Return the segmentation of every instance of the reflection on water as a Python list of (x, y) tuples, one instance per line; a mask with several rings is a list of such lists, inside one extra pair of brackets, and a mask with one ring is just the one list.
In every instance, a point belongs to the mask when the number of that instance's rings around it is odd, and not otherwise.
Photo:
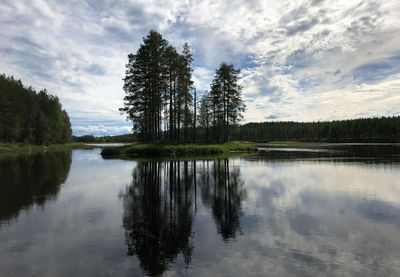
[(41, 153), (31, 155), (19, 155), (8, 157), (0, 157), (0, 222), (9, 220), (14, 217), (18, 216), (20, 210), (29, 208), (34, 204), (41, 206), (47, 201), (51, 199), (56, 199), (61, 184), (66, 181), (70, 169), (71, 161), (71, 151), (63, 152)]
[(360, 161), (365, 163), (390, 162), (398, 163), (400, 156), (400, 144), (358, 144), (344, 143), (342, 144), (334, 144), (321, 148), (282, 148), (278, 147), (268, 148), (261, 148), (260, 154), (265, 160), (304, 159), (310, 159), (315, 160), (320, 159), (332, 161)]
[(135, 255), (139, 258), (141, 266), (145, 272), (151, 275), (158, 275), (164, 272), (175, 259), (180, 252), (183, 256), (185, 264), (190, 265), (193, 248), (192, 225), (197, 207), (197, 188), (201, 189), (201, 198), (206, 207), (210, 207), (218, 230), (225, 241), (235, 237), (237, 231), (240, 227), (239, 219), (241, 204), (245, 196), (245, 190), (240, 175), (239, 168), (229, 168), (229, 159), (220, 159), (212, 161), (201, 162), (201, 167), (197, 166), (198, 162), (194, 161), (139, 162), (133, 170), (131, 183), (122, 195), (124, 211), (123, 216), (123, 226), (126, 231), (126, 241), (129, 256)]
[[(1, 191), (0, 219), (7, 223), (0, 226), (0, 276), (77, 276), (119, 276), (156, 275), (227, 276), (269, 275), (276, 276), (400, 276), (400, 167), (398, 149), (376, 149), (372, 146), (347, 149), (347, 145), (327, 152), (271, 151), (263, 154), (237, 158), (188, 161), (149, 161), (103, 160), (99, 154), (100, 149), (73, 152), (71, 164), (71, 153), (4, 159), (0, 161)], [(38, 206), (27, 214), (18, 211)], [(41, 205), (51, 198), (48, 205)]]
[(241, 177), (239, 167), (229, 167), (229, 159), (220, 159), (212, 161), (202, 162), (199, 181), (201, 190), (202, 201), (206, 207), (211, 207), (213, 216), (217, 226), (218, 233), (220, 233), (225, 242), (236, 237), (236, 233), (240, 230), (240, 223), (239, 218), (241, 214), (242, 202), (245, 200), (246, 192), (243, 181)]
[(128, 248), (128, 255), (135, 255), (139, 258), (141, 266), (145, 272), (151, 275), (157, 275), (162, 273), (167, 269), (168, 265), (174, 261), (178, 253), (182, 253), (186, 264), (190, 263), (193, 247), (191, 238), (192, 232), (192, 223), (194, 214), (193, 199), (193, 169), (188, 170), (188, 162), (184, 162), (182, 169), (181, 162), (139, 162), (132, 172), (132, 181), (122, 196), (124, 209), (123, 220), (123, 225), (126, 231), (126, 241)]

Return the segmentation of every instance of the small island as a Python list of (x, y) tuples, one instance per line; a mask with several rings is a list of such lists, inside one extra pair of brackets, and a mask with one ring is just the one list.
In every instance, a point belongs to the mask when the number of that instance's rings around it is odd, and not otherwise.
[[(125, 92), (124, 105), (120, 110), (133, 125), (133, 137), (119, 136), (111, 142), (136, 142), (131, 145), (103, 148), (101, 156), (135, 155), (156, 156), (196, 156), (225, 154), (235, 152), (254, 152), (260, 147), (312, 147), (316, 146), (324, 147), (324, 143), (361, 142), (400, 142), (400, 117), (388, 117), (345, 120), (326, 122), (267, 122), (239, 124), (246, 109), (245, 103), (242, 98), (240, 80), (240, 69), (236, 69), (233, 64), (221, 63), (214, 76), (209, 89), (198, 98), (194, 85), (191, 66), (193, 59), (189, 44), (185, 42), (180, 53), (155, 30), (151, 30), (145, 38), (135, 54), (129, 53), (123, 88)], [(83, 142), (96, 142), (95, 138), (82, 137), (76, 140)]]
[(193, 59), (189, 43), (184, 43), (181, 54), (155, 30), (151, 30), (135, 54), (129, 54), (123, 89), (125, 90), (124, 106), (119, 110), (127, 115), (127, 119), (132, 121), (135, 138), (140, 143), (122, 147), (104, 148), (101, 153), (103, 156), (110, 155), (154, 155), (159, 156), (170, 155), (174, 156), (193, 155), (204, 155), (221, 154), (233, 151), (256, 151), (257, 147), (244, 143), (229, 143), (229, 130), (239, 122), (246, 107), (241, 95), (241, 87), (238, 82), (240, 70), (234, 68), (234, 64), (221, 63), (210, 86), (210, 92), (206, 92), (198, 99), (192, 76), (192, 63)]
[(131, 154), (144, 155), (179, 155), (201, 155), (220, 154), (235, 151), (256, 151), (257, 147), (242, 143), (227, 143), (230, 139), (229, 131), (238, 124), (246, 107), (241, 94), (241, 88), (239, 81), (240, 70), (235, 68), (233, 64), (221, 63), (210, 86), (210, 91), (205, 93), (198, 99), (192, 76), (192, 63), (193, 59), (188, 42), (184, 44), (180, 53), (155, 30), (151, 30), (135, 54), (129, 54), (123, 89), (125, 90), (124, 106), (119, 110), (127, 115), (127, 119), (132, 121), (135, 137), (140, 144), (115, 148), (104, 148), (101, 155)]

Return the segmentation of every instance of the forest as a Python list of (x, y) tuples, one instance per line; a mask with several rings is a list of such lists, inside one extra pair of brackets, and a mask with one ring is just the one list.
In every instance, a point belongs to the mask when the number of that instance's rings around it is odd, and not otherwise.
[[(291, 141), (314, 142), (400, 142), (400, 116), (395, 116), (391, 117), (382, 117), (319, 122), (253, 122), (230, 127), (230, 136), (232, 140), (237, 141), (263, 142), (276, 141)], [(130, 142), (139, 141), (137, 134), (125, 134), (127, 135), (97, 137), (91, 136), (72, 137), (75, 142)], [(207, 128), (199, 126), (196, 129), (197, 142), (203, 143), (212, 141), (207, 133)]]
[[(318, 122), (270, 122), (239, 124), (246, 107), (241, 95), (240, 76), (240, 70), (235, 68), (233, 64), (221, 63), (219, 68), (215, 70), (215, 74), (209, 90), (197, 96), (192, 77), (192, 66), (193, 58), (188, 43), (184, 44), (180, 53), (156, 31), (151, 30), (145, 38), (135, 54), (129, 54), (123, 88), (126, 94), (124, 101), (124, 107), (120, 109), (133, 124), (133, 137), (123, 137), (126, 143), (131, 138), (135, 141), (173, 143), (206, 142), (219, 143), (231, 140), (261, 142), (283, 140), (334, 142), (400, 142), (400, 117), (390, 117), (368, 118)], [(105, 137), (101, 138), (81, 137), (75, 141), (101, 141), (115, 142), (122, 138)]]
[(193, 82), (192, 67), (193, 58), (189, 44), (185, 42), (180, 53), (158, 32), (151, 30), (140, 45), (136, 53), (129, 53), (123, 88), (125, 92), (124, 103), (120, 111), (133, 123), (133, 134), (97, 137), (89, 135), (73, 138), (69, 117), (57, 97), (49, 94), (45, 89), (38, 92), (31, 87), (24, 86), (21, 81), (5, 75), (0, 75), (0, 143), (21, 143), (43, 145), (65, 143), (72, 140), (76, 142), (130, 142), (137, 141), (151, 143), (219, 143), (231, 141), (248, 141), (257, 142), (280, 141), (329, 142), (400, 142), (400, 116), (316, 122), (267, 122), (239, 124), (246, 109), (241, 93), (240, 78), (240, 70), (225, 62), (221, 62), (215, 73), (209, 89), (198, 96)]
[(67, 112), (63, 109), (58, 97), (48, 94), (46, 89), (37, 92), (31, 87), (24, 86), (21, 81), (2, 74), (0, 77), (0, 141), (4, 143), (21, 143), (42, 145), (55, 144), (62, 144), (70, 141), (72, 133), (70, 121)]
[[(291, 140), (309, 142), (400, 142), (400, 116), (395, 116), (391, 117), (383, 117), (354, 119), (320, 122), (274, 122), (248, 123), (232, 129), (231, 134), (232, 139), (237, 140), (246, 140), (256, 142)], [(202, 133), (203, 137), (207, 137), (204, 129), (197, 133)]]
[(74, 142), (87, 143), (117, 143), (115, 142), (124, 143), (130, 143), (135, 141), (134, 135), (132, 134), (123, 134), (125, 135), (106, 136), (102, 136), (98, 137), (91, 135), (76, 136), (72, 136), (72, 141)]
[[(210, 92), (204, 93), (202, 97), (198, 100), (192, 77), (192, 63), (193, 59), (189, 45), (185, 43), (180, 53), (161, 36), (157, 31), (151, 30), (135, 54), (129, 54), (123, 89), (125, 90), (124, 106), (119, 110), (127, 115), (127, 119), (132, 121), (134, 131), (137, 135), (138, 140), (148, 142), (164, 141), (173, 142), (195, 142), (197, 137), (196, 132), (198, 124), (206, 129), (208, 139), (218, 142), (225, 142), (229, 140), (229, 130), (239, 122), (246, 107), (241, 96), (241, 88), (238, 82), (240, 70), (235, 69), (233, 65), (222, 62), (215, 72), (215, 76), (210, 86)], [(198, 117), (197, 109), (198, 103), (201, 103)]]

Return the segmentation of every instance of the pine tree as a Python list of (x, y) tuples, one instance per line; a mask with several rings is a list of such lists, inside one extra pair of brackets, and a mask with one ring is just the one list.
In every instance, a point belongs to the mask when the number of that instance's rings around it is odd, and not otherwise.
[(179, 58), (179, 54), (175, 51), (177, 50), (172, 46), (168, 46), (164, 54), (164, 60), (165, 58), (168, 80), (168, 96), (167, 100), (169, 105), (168, 104), (169, 114), (169, 138), (172, 142), (176, 136), (176, 121), (175, 119), (176, 115), (175, 110), (176, 112), (175, 104), (176, 106), (176, 86), (177, 70), (177, 66)]
[[(241, 96), (241, 87), (238, 83), (239, 79), (240, 70), (234, 68), (233, 64), (227, 64), (224, 61), (216, 71), (214, 79), (211, 85), (210, 95), (213, 102), (213, 117), (214, 115), (213, 123), (217, 141), (220, 141), (221, 136), (223, 136), (223, 141), (229, 141), (229, 130), (231, 125), (236, 125), (242, 117), (242, 113), (244, 112), (246, 107)], [(222, 135), (220, 130), (225, 130)]]
[(169, 138), (170, 141), (177, 140), (181, 140), (181, 128), (183, 128), (185, 142), (188, 138), (188, 131), (192, 124), (191, 111), (192, 101), (192, 96), (190, 92), (193, 85), (191, 64), (193, 60), (188, 43), (183, 46), (182, 54), (178, 54), (173, 46), (169, 45), (167, 41), (160, 34), (153, 30), (151, 30), (138, 49), (136, 54), (129, 54), (126, 75), (124, 79), (124, 90), (126, 94), (124, 101), (124, 106), (119, 110), (127, 115), (127, 119), (132, 120), (134, 131), (140, 134), (140, 139), (144, 141), (155, 141)]
[(211, 114), (212, 116), (212, 112), (211, 105), (212, 107), (211, 101), (210, 94), (206, 91), (203, 95), (200, 100), (199, 113), (199, 124), (204, 130), (205, 128), (206, 136), (206, 140), (209, 141), (210, 139), (209, 135), (209, 131), (210, 123), (212, 119)]
[(129, 54), (126, 74), (124, 81), (124, 90), (127, 95), (125, 97), (124, 107), (119, 110), (126, 113), (128, 119), (132, 120), (133, 124), (133, 129), (137, 131), (141, 134), (141, 139), (145, 141), (155, 141), (161, 139), (162, 110), (164, 99), (163, 94), (166, 90), (167, 84), (167, 67), (165, 61), (165, 51), (167, 47), (167, 42), (158, 32), (151, 30), (146, 38), (143, 39), (144, 44), (141, 44), (136, 54)]
[(192, 120), (192, 116), (190, 111), (190, 107), (192, 104), (193, 98), (190, 92), (194, 83), (191, 79), (192, 74), (191, 74), (193, 70), (191, 66), (193, 60), (189, 44), (185, 43), (183, 47), (182, 54), (181, 53), (182, 58), (181, 71), (182, 76), (181, 83), (181, 89), (180, 94), (181, 92), (184, 107), (183, 120), (184, 137), (184, 141), (188, 141), (188, 131), (190, 124)]
[(0, 141), (11, 143), (17, 143), (49, 144), (64, 143), (70, 141), (72, 132), (69, 118), (65, 110), (62, 110), (62, 106), (58, 98), (47, 93), (45, 89), (38, 93), (31, 87), (24, 87), (21, 81), (4, 75), (0, 75)]
[(193, 113), (193, 126), (192, 131), (193, 129), (193, 135), (192, 142), (196, 142), (196, 135), (197, 121), (196, 123), (197, 117), (197, 99), (196, 88), (194, 88), (194, 96)]

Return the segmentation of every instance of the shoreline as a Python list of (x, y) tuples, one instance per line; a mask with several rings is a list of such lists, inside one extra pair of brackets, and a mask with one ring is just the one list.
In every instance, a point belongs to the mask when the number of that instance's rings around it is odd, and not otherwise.
[(232, 143), (216, 144), (134, 144), (117, 147), (107, 147), (102, 149), (101, 154), (103, 157), (112, 156), (148, 156), (155, 157), (153, 156), (166, 157), (205, 156), (227, 154), (234, 152), (255, 152), (259, 149), (254, 144), (242, 142), (230, 142)]
[(42, 152), (61, 151), (77, 149), (91, 149), (95, 148), (95, 147), (88, 145), (84, 143), (68, 143), (64, 144), (42, 145), (20, 144), (13, 144), (1, 143), (0, 146), (0, 155), (4, 154), (37, 153)]

